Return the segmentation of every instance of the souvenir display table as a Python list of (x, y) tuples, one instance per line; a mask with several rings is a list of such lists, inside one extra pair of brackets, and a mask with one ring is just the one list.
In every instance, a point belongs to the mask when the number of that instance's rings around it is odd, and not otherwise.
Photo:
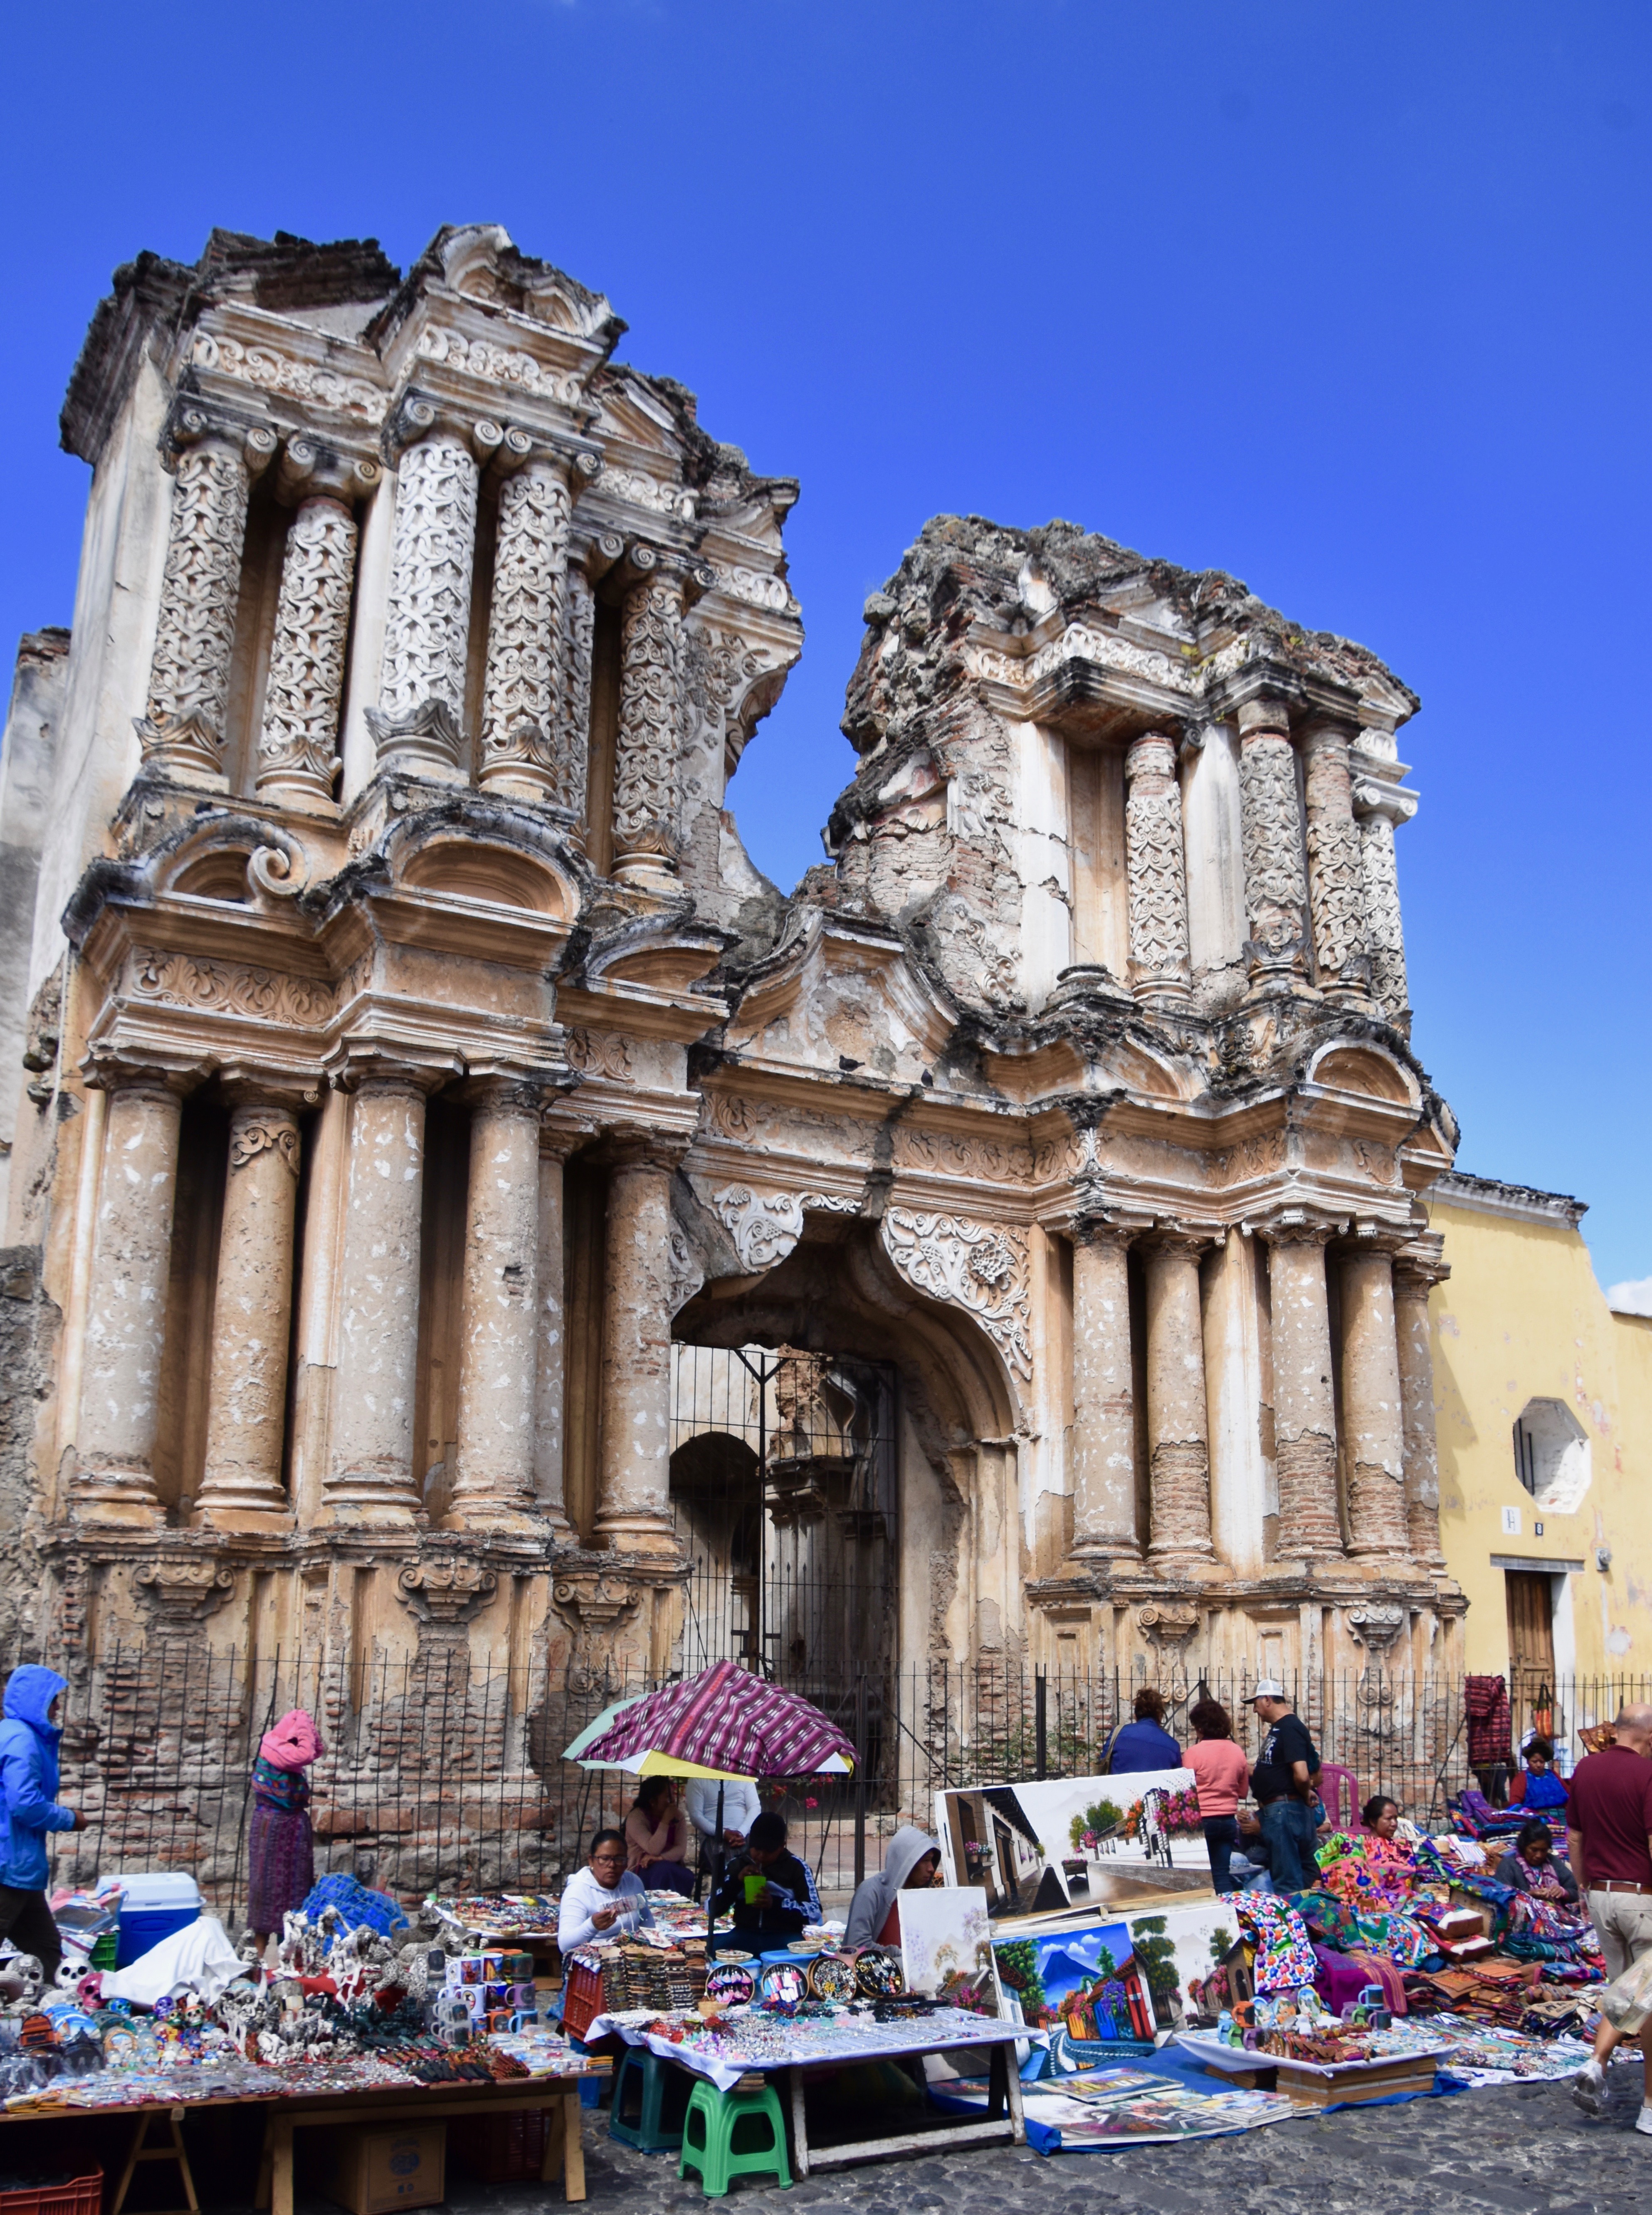
[[(592, 2059), (576, 2072), (490, 2083), (424, 2086), (413, 2083), (285, 2094), (212, 2090), (191, 2097), (187, 2070), (177, 2072), (183, 2081), (176, 2095), (143, 2101), (95, 2100), (95, 2077), (81, 2080), (82, 2095), (72, 2103), (45, 2101), (9, 2108), (0, 2128), (15, 2131), (31, 2122), (128, 2114), (135, 2125), (132, 2146), (111, 2206), (111, 2215), (119, 2215), (138, 2163), (158, 2159), (176, 2164), (188, 2206), (199, 2205), (177, 2127), (190, 2112), (236, 2107), (261, 2112), (264, 2134), (260, 2185), (254, 2204), (274, 2215), (294, 2215), (294, 2133), (305, 2127), (407, 2124), (538, 2110), (546, 2111), (548, 2125), (541, 2176), (548, 2183), (561, 2174), (566, 2201), (581, 2201), (585, 2196), (579, 2085), (586, 2075), (608, 2072), (607, 2061)], [(169, 2123), (169, 2144), (154, 2144), (148, 2134), (157, 2119)], [(24, 2156), (8, 2161), (0, 2154), (0, 2166), (21, 2167)]]
[[(729, 2090), (747, 2073), (788, 2073), (796, 2166), (799, 2175), (910, 2152), (989, 2143), (1025, 2143), (1019, 2077), (1013, 2051), (1019, 2040), (1043, 2043), (1041, 2034), (964, 2010), (937, 2008), (893, 2020), (880, 2021), (851, 2012), (815, 2017), (733, 2011), (717, 2031), (688, 2013), (650, 2016), (642, 2009), (597, 2017), (584, 2034), (587, 2043), (610, 2034), (649, 2049)], [(909, 2061), (933, 2053), (990, 2048), (988, 2116), (981, 2122), (945, 2123), (909, 2132), (816, 2149), (808, 2143), (804, 2092), (809, 2077), (872, 2060)]]

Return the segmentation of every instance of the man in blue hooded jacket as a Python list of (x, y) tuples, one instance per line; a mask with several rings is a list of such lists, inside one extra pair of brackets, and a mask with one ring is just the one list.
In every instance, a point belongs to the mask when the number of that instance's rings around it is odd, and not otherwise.
[(83, 1829), (85, 1818), (55, 1802), (59, 1777), (58, 1746), (62, 1733), (52, 1715), (67, 1680), (44, 1666), (28, 1665), (15, 1669), (5, 1685), (0, 1727), (0, 1937), (9, 1937), (19, 1952), (38, 1956), (48, 1980), (56, 1973), (62, 1947), (45, 1892), (49, 1873), (45, 1833)]

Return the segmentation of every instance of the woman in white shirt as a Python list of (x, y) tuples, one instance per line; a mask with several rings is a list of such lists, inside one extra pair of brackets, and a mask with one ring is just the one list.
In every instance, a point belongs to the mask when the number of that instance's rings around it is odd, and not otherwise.
[(641, 1879), (627, 1871), (626, 1840), (619, 1830), (603, 1829), (592, 1838), (587, 1868), (574, 1873), (563, 1891), (559, 1914), (558, 1946), (562, 1953), (597, 1940), (616, 1940), (652, 1923)]

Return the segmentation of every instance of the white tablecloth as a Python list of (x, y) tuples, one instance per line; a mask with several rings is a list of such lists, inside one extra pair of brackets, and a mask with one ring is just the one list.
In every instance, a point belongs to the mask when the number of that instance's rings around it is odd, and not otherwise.
[(775, 2071), (795, 2065), (835, 2064), (847, 2065), (874, 2059), (899, 2059), (935, 2051), (1013, 2044), (1020, 2040), (1047, 2044), (1047, 2033), (950, 2008), (902, 2022), (878, 2022), (866, 2016), (786, 2020), (786, 2049), (743, 2056), (737, 2046), (719, 2051), (682, 2045), (644, 2030), (640, 2024), (607, 2015), (596, 2017), (582, 2037), (584, 2045), (615, 2034), (708, 2078), (720, 2090), (728, 2090), (748, 2071)]

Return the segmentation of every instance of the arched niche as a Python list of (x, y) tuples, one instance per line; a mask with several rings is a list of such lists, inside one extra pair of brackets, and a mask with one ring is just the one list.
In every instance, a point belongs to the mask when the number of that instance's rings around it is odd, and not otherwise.
[(1420, 1096), (1414, 1077), (1391, 1057), (1370, 1046), (1333, 1044), (1323, 1048), (1312, 1062), (1308, 1073), (1312, 1081), (1326, 1088), (1407, 1106), (1416, 1106)]
[(425, 893), (513, 909), (559, 920), (571, 920), (578, 905), (577, 888), (548, 859), (535, 852), (457, 830), (434, 831), (391, 862), (397, 886)]

